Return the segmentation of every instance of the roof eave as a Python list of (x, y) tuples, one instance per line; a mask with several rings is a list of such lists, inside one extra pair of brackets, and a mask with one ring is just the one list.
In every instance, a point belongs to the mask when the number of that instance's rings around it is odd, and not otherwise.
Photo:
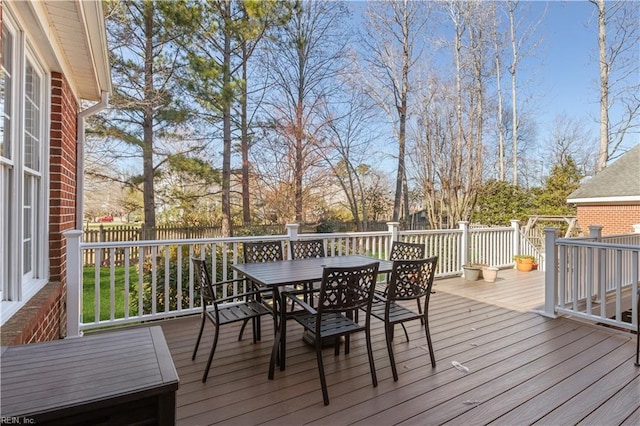
[(566, 203), (575, 204), (633, 204), (640, 203), (640, 196), (618, 196), (616, 197), (603, 197), (581, 198), (568, 198)]

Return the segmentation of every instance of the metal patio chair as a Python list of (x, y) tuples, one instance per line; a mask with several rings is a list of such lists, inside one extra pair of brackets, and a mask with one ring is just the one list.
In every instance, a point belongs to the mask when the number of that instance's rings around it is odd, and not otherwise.
[[(365, 333), (368, 357), (373, 386), (377, 387), (377, 379), (372, 350), (370, 324), (370, 310), (374, 292), (379, 263), (374, 262), (366, 265), (354, 267), (328, 267), (324, 269), (320, 289), (318, 295), (318, 305), (315, 309), (298, 297), (300, 291), (288, 292), (282, 295), (301, 307), (304, 311), (286, 315), (315, 335), (315, 347), (324, 405), (329, 405), (329, 399), (322, 356), (323, 340), (328, 339), (334, 339), (334, 355), (339, 356), (340, 338), (344, 335), (345, 354), (349, 353), (349, 336), (354, 333), (361, 332)], [(278, 342), (274, 342), (270, 365), (270, 375), (274, 368), (276, 358)], [(355, 321), (353, 316), (359, 309), (363, 309), (366, 313), (363, 324)], [(281, 339), (286, 339), (286, 322), (283, 317), (281, 321)], [(286, 355), (283, 350), (281, 355), (284, 359)]]
[[(428, 323), (428, 308), (435, 271), (438, 258), (432, 257), (427, 259), (409, 260), (402, 260), (394, 261), (387, 292), (385, 296), (376, 295), (376, 301), (371, 308), (371, 315), (385, 322), (385, 335), (394, 381), (398, 381), (398, 375), (392, 345), (395, 324), (401, 324), (408, 342), (409, 338), (404, 322), (415, 320), (420, 320), (424, 327), (427, 340), (432, 367), (436, 366), (435, 358)], [(420, 312), (415, 312), (396, 302), (402, 301), (419, 300), (424, 297), (424, 305)]]
[[(253, 327), (253, 340), (255, 344), (260, 338), (260, 318), (265, 315), (271, 315), (275, 323), (275, 316), (272, 310), (257, 300), (260, 292), (254, 290), (219, 299), (217, 294), (222, 294), (222, 288), (237, 283), (244, 286), (244, 280), (230, 280), (212, 283), (205, 261), (197, 258), (190, 258), (194, 266), (197, 288), (200, 293), (202, 309), (201, 315), (202, 319), (198, 336), (191, 360), (195, 359), (202, 336), (206, 320), (210, 321), (215, 327), (214, 339), (202, 379), (202, 383), (206, 382), (218, 341), (220, 327), (232, 323), (242, 321), (247, 322), (251, 319)], [(238, 340), (242, 340), (242, 333), (240, 333)]]

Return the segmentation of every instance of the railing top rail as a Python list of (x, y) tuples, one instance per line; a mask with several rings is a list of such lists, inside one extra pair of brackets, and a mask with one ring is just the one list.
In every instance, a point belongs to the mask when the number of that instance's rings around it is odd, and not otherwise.
[(288, 235), (278, 235), (274, 236), (254, 236), (232, 237), (204, 238), (181, 239), (159, 240), (122, 241), (118, 242), (101, 242), (81, 243), (81, 248), (122, 248), (134, 246), (141, 247), (148, 247), (164, 245), (182, 245), (201, 244), (224, 243), (233, 243), (257, 241), (275, 241), (289, 239)]
[(490, 228), (470, 228), (470, 232), (487, 233), (498, 231), (513, 231), (514, 227), (492, 227)]
[(601, 237), (602, 239), (611, 238), (632, 237), (636, 237), (640, 238), (640, 234), (636, 233), (623, 233), (625, 234), (620, 234), (604, 235)]
[(391, 234), (387, 231), (372, 231), (370, 232), (351, 232), (329, 233), (312, 233), (298, 234), (298, 238), (328, 239), (333, 238), (344, 238), (359, 237), (382, 236), (390, 236)]
[(464, 232), (460, 229), (453, 228), (451, 229), (425, 230), (410, 230), (398, 231), (398, 235), (425, 235), (448, 234), (456, 234)]
[(577, 240), (570, 238), (564, 238), (556, 240), (556, 244), (560, 245), (573, 246), (592, 247), (613, 249), (630, 250), (634, 251), (636, 250), (640, 250), (640, 245), (616, 244), (597, 242), (591, 241)]
[[(166, 245), (182, 245), (224, 243), (228, 244), (257, 241), (275, 241), (288, 240), (290, 235), (282, 234), (283, 235), (228, 237), (204, 238), (181, 239), (159, 240), (124, 241), (112, 242), (85, 242), (81, 243), (81, 248), (89, 249), (104, 248), (122, 248), (134, 246), (139, 247), (146, 247)], [(378, 231), (374, 232), (358, 232), (311, 234), (298, 234), (298, 238), (319, 238), (324, 239), (381, 236), (390, 236), (389, 231)]]

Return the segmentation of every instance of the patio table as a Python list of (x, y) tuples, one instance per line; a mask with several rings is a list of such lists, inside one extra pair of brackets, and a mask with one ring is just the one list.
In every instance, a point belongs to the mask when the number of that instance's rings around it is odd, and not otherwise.
[[(394, 262), (360, 255), (348, 255), (346, 256), (333, 256), (318, 258), (257, 263), (239, 264), (233, 265), (234, 269), (249, 279), (262, 286), (272, 289), (274, 299), (279, 300), (278, 306), (285, 306), (279, 291), (281, 287), (307, 282), (314, 282), (321, 281), (324, 267), (349, 267), (362, 266), (375, 261), (379, 263), (379, 273), (390, 273)], [(274, 349), (280, 344), (279, 353), (284, 353), (284, 340), (280, 338), (280, 323), (278, 323), (274, 339)], [(285, 370), (285, 360), (280, 358), (280, 369)], [(269, 371), (269, 378), (273, 377), (273, 372)], [(279, 317), (279, 312), (275, 314)]]

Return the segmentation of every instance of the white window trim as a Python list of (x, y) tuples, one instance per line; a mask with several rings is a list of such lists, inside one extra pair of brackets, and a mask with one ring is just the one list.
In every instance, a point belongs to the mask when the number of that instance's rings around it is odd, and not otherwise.
[[(12, 126), (11, 130), (13, 173), (14, 178), (10, 192), (9, 209), (14, 220), (9, 229), (10, 235), (4, 236), (3, 246), (17, 254), (10, 261), (9, 283), (2, 296), (5, 300), (0, 301), (0, 325), (2, 325), (24, 306), (36, 294), (48, 283), (49, 273), (49, 174), (51, 91), (51, 75), (43, 66), (44, 61), (40, 58), (30, 44), (28, 35), (11, 15), (9, 10), (3, 9), (3, 23), (14, 35), (14, 45), (13, 56), (14, 70), (12, 78)], [(25, 103), (24, 105), (26, 63), (27, 59), (40, 75), (41, 81), (40, 94), (41, 98), (40, 159), (40, 166), (39, 170), (40, 180), (36, 217), (39, 242), (36, 262), (33, 266), (34, 276), (25, 280), (22, 273), (23, 259), (22, 255), (23, 217), (23, 204), (24, 160), (23, 156), (24, 144)]]

